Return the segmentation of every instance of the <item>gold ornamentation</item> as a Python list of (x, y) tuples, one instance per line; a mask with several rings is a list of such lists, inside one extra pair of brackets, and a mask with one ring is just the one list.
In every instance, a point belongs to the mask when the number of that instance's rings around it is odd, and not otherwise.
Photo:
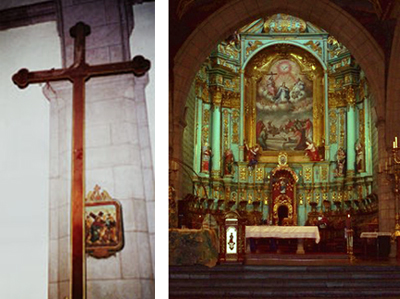
[(246, 48), (246, 54), (247, 56), (252, 52), (258, 48), (262, 45), (262, 42), (261, 42), (257, 40), (258, 41), (250, 41), (248, 42), (248, 46)]
[(339, 148), (344, 148), (345, 138), (345, 111), (344, 109), (340, 109), (339, 116), (340, 114), (340, 129), (339, 144)]
[(212, 101), (213, 105), (218, 106), (220, 106), (222, 102), (222, 94), (223, 88), (220, 86), (213, 86), (209, 88), (211, 89), (210, 90), (212, 95)]
[[(317, 146), (321, 146), (324, 135), (325, 112), (323, 81), (323, 69), (317, 59), (312, 54), (305, 50), (295, 46), (287, 44), (278, 44), (273, 46), (263, 49), (252, 58), (247, 65), (245, 73), (244, 110), (245, 116), (243, 130), (244, 139), (252, 146), (256, 143), (256, 122), (257, 118), (256, 107), (256, 102), (257, 82), (270, 71), (272, 66), (281, 60), (288, 60), (295, 64), (299, 67), (301, 74), (311, 80), (313, 85), (313, 143)], [(268, 163), (273, 161), (276, 156), (276, 151), (261, 151), (259, 161)], [(308, 160), (303, 151), (294, 151), (290, 155), (296, 157), (291, 157), (291, 161), (304, 162)]]
[(326, 166), (321, 166), (321, 177), (322, 181), (327, 181), (328, 179), (328, 167)]
[(281, 13), (274, 15), (267, 19), (264, 24), (264, 32), (269, 33), (302, 33), (306, 32), (307, 25), (305, 21), (299, 18), (289, 15)]
[(288, 156), (289, 155), (285, 152), (280, 152), (278, 156), (278, 162), (279, 166), (287, 166)]
[(264, 171), (263, 167), (257, 167), (256, 172), (256, 180), (258, 181), (262, 181), (264, 177)]
[(299, 196), (299, 205), (303, 205), (304, 203), (304, 197), (303, 193), (300, 193)]
[(308, 41), (308, 42), (304, 44), (306, 46), (310, 48), (315, 52), (319, 54), (317, 55), (322, 55), (322, 50), (321, 46), (319, 42), (315, 43), (314, 41)]
[(224, 145), (224, 152), (229, 146), (229, 128), (228, 123), (229, 117), (229, 113), (227, 109), (224, 109), (223, 112), (223, 127)]
[(208, 144), (209, 136), (209, 127), (207, 126), (205, 127), (203, 127), (202, 130), (202, 143), (203, 145), (207, 145)]
[(237, 144), (239, 143), (239, 120), (240, 114), (238, 110), (234, 109), (232, 113), (232, 143)]
[(337, 119), (337, 115), (336, 110), (331, 110), (329, 114), (330, 124), (330, 134), (329, 136), (330, 140), (330, 144), (333, 144), (337, 142), (337, 125), (336, 127)]
[(352, 86), (349, 86), (347, 89), (346, 93), (347, 95), (346, 99), (348, 104), (350, 107), (354, 107), (356, 102), (356, 99), (354, 89)]
[(304, 179), (307, 181), (311, 181), (312, 179), (312, 167), (304, 167)]
[(241, 181), (246, 181), (247, 179), (247, 167), (245, 166), (240, 166), (239, 169), (239, 177)]

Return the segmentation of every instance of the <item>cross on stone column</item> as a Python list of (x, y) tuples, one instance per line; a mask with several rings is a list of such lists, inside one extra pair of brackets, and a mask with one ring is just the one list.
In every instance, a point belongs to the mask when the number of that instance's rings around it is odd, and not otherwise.
[(84, 220), (84, 200), (85, 196), (84, 192), (85, 182), (84, 176), (85, 168), (84, 130), (85, 120), (85, 82), (92, 77), (101, 76), (131, 73), (138, 77), (145, 75), (150, 68), (150, 61), (141, 56), (136, 56), (132, 61), (89, 66), (85, 61), (85, 39), (90, 33), (90, 27), (80, 21), (70, 29), (70, 34), (74, 39), (74, 62), (69, 68), (63, 69), (54, 69), (34, 72), (30, 72), (26, 69), (22, 69), (12, 76), (13, 82), (20, 88), (24, 88), (33, 83), (38, 83), (65, 80), (71, 81), (73, 85), (73, 118), (72, 141), (72, 175), (71, 198), (71, 235), (72, 241), (71, 260), (72, 258), (70, 297), (72, 299), (79, 299), (86, 298), (86, 272)]

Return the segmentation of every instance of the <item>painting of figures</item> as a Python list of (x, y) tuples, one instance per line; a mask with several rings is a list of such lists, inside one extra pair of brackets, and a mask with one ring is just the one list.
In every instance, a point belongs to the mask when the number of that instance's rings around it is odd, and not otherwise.
[[(85, 230), (86, 248), (89, 253), (96, 253), (96, 250), (101, 250), (105, 249), (105, 252), (111, 251), (116, 251), (122, 248), (123, 244), (122, 222), (119, 203), (115, 201), (104, 201), (102, 202), (94, 202), (86, 203), (85, 214)], [(106, 257), (106, 253), (101, 252), (101, 257)]]
[(264, 151), (269, 150), (277, 151), (284, 150), (288, 151), (299, 150), (305, 150), (308, 143), (313, 143), (313, 82), (306, 77), (302, 72), (298, 64), (290, 59), (280, 59), (273, 63), (268, 71), (263, 73), (257, 84), (256, 113), (256, 141), (261, 146)]

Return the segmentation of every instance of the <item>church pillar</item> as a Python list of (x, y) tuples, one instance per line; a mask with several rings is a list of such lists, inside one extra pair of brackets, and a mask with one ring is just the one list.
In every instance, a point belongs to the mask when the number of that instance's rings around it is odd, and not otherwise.
[[(115, 299), (142, 298), (154, 298), (154, 178), (151, 154), (145, 95), (146, 77), (134, 79), (133, 74), (93, 78), (86, 82), (86, 119), (85, 123), (86, 179), (85, 194), (92, 190), (96, 184), (121, 203), (124, 234), (124, 248), (109, 258), (100, 259), (86, 256), (86, 299), (103, 298)], [(49, 271), (49, 298), (62, 299), (70, 296), (70, 245), (71, 241), (70, 222), (71, 157), (72, 91), (71, 84), (67, 82), (55, 82), (48, 87), (46, 92), (51, 101), (51, 156), (50, 207), (51, 223), (57, 223), (57, 231), (52, 231), (50, 236)], [(59, 26), (63, 49), (64, 66), (68, 67), (72, 64), (73, 41), (68, 32), (71, 26), (80, 20), (91, 26), (91, 34), (87, 40), (86, 58), (88, 63), (93, 65), (130, 60), (129, 35), (133, 25), (132, 14), (132, 6), (125, 6), (123, 1), (98, 0), (87, 2), (61, 0), (59, 9), (60, 17)]]
[(212, 157), (211, 161), (212, 165), (212, 169), (211, 173), (213, 177), (220, 177), (221, 161), (221, 113), (222, 91), (222, 87), (211, 87), (212, 105), (212, 138), (211, 143)]
[(347, 143), (346, 141), (347, 149), (347, 176), (354, 176), (355, 172), (355, 158), (356, 126), (355, 107), (356, 99), (353, 87), (349, 86), (347, 90), (347, 98), (346, 96), (347, 104)]

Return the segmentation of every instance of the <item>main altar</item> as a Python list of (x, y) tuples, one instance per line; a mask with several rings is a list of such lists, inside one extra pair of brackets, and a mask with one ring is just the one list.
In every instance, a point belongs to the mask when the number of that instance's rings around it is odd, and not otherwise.
[[(313, 226), (313, 242), (304, 242), (304, 251), (345, 252), (349, 250), (345, 234), (354, 233), (356, 243), (361, 232), (377, 230), (377, 198), (373, 191), (374, 187), (373, 141), (376, 136), (376, 128), (372, 126), (374, 103), (365, 74), (346, 47), (322, 29), (293, 16), (279, 14), (263, 19), (258, 19), (241, 28), (225, 40), (220, 42), (197, 73), (187, 103), (187, 119), (183, 141), (183, 159), (170, 159), (170, 182), (179, 182), (180, 187), (174, 199), (170, 200), (171, 227), (202, 229), (208, 216), (215, 219), (220, 255), (230, 246), (239, 250), (228, 258), (242, 259), (245, 254), (245, 241), (252, 230), (279, 231), (304, 231)], [(228, 214), (233, 216), (236, 227), (230, 230), (227, 219)], [(295, 235), (295, 239), (304, 240)]]

